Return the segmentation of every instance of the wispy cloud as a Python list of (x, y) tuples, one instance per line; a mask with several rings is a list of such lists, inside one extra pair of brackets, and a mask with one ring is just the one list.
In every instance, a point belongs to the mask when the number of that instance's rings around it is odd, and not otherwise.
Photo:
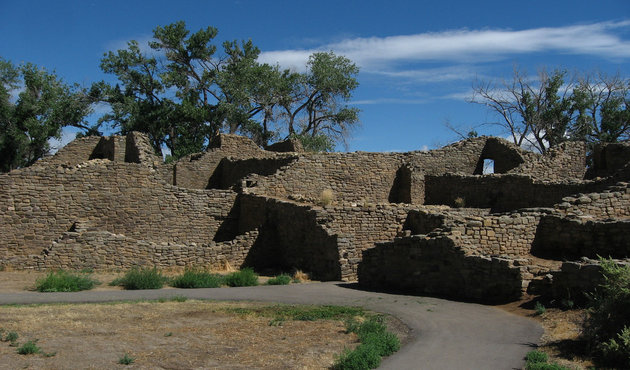
[(388, 70), (393, 65), (398, 63), (421, 62), (458, 62), (464, 60), (470, 63), (477, 62), (502, 60), (512, 55), (546, 52), (581, 55), (592, 55), (604, 58), (630, 59), (630, 41), (622, 39), (616, 31), (620, 29), (630, 30), (630, 20), (615, 22), (604, 22), (556, 27), (546, 27), (521, 30), (499, 29), (490, 29), (474, 30), (465, 29), (407, 35), (385, 37), (353, 38), (315, 48), (298, 50), (283, 50), (263, 52), (260, 57), (261, 61), (299, 69), (303, 69), (309, 55), (313, 52), (331, 50), (349, 58), (368, 71)]
[(160, 53), (150, 47), (148, 43), (155, 40), (152, 35), (144, 34), (134, 38), (115, 40), (109, 42), (104, 46), (105, 52), (110, 51), (115, 52), (115, 51), (128, 48), (128, 43), (133, 40), (137, 41), (141, 52), (146, 55), (155, 56)]
[(380, 98), (378, 99), (374, 99), (358, 100), (350, 102), (350, 104), (355, 105), (366, 105), (387, 104), (422, 104), (427, 103), (427, 99), (411, 99), (389, 98)]

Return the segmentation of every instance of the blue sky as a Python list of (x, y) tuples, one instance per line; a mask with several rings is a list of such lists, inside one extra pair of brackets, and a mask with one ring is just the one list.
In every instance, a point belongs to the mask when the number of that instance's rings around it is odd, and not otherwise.
[[(99, 70), (100, 60), (105, 52), (125, 47), (127, 41), (133, 39), (145, 44), (156, 26), (184, 20), (192, 32), (211, 25), (219, 29), (218, 41), (250, 38), (262, 51), (261, 60), (301, 69), (310, 52), (331, 50), (347, 56), (360, 66), (359, 85), (352, 102), (361, 109), (361, 125), (353, 134), (349, 142), (349, 151), (404, 151), (425, 149), (443, 145), (456, 139), (456, 135), (444, 127), (445, 120), (463, 129), (496, 120), (483, 107), (467, 102), (474, 81), (510, 78), (515, 66), (533, 76), (541, 68), (564, 68), (570, 71), (593, 71), (630, 76), (630, 0), (574, 1), (554, 0), (504, 1), (277, 1), (262, 0), (212, 1), (118, 1), (59, 1), (0, 0), (0, 56), (15, 63), (31, 62), (55, 71), (66, 81), (89, 86), (92, 82), (110, 78)], [(479, 133), (502, 134), (489, 126), (482, 126)]]

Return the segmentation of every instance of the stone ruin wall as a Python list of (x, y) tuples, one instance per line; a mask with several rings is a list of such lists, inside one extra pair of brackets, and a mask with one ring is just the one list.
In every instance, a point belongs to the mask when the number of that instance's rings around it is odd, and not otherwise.
[[(362, 285), (376, 287), (408, 273), (406, 286), (432, 294), (455, 294), (466, 299), (500, 301), (522, 291), (536, 275), (545, 273), (530, 261), (533, 246), (544, 245), (548, 253), (559, 228), (577, 236), (563, 249), (579, 255), (587, 243), (627, 245), (623, 237), (610, 241), (604, 235), (627, 233), (627, 223), (606, 218), (628, 217), (629, 202), (626, 188), (608, 188), (618, 177), (584, 182), (585, 170), (582, 160), (585, 146), (570, 142), (544, 156), (526, 152), (501, 139), (474, 138), (429, 152), (391, 153), (277, 153), (261, 150), (249, 140), (231, 135), (220, 135), (209, 152), (190, 156), (170, 165), (160, 164), (145, 136), (134, 134), (124, 137), (78, 139), (53, 156), (32, 167), (0, 176), (0, 207), (0, 216), (11, 221), (0, 226), (0, 235), (9, 235), (8, 242), (0, 245), (0, 259), (30, 267), (106, 268), (142, 265), (169, 266), (212, 266), (227, 262), (233, 266), (252, 265), (264, 268), (300, 268), (323, 280), (355, 280), (358, 275)], [(332, 189), (336, 197), (332, 205), (314, 208), (323, 189)], [(598, 218), (595, 232), (571, 218), (581, 214)], [(450, 209), (422, 204), (451, 205), (457, 197), (463, 197), (467, 206), (486, 209)], [(478, 176), (485, 158), (494, 159), (496, 175)], [(551, 206), (558, 203), (555, 209), (514, 210), (525, 207)]]
[[(206, 191), (180, 188), (158, 182), (152, 169), (142, 164), (112, 162), (107, 160), (95, 160), (72, 166), (59, 166), (55, 168), (38, 166), (15, 171), (0, 176), (0, 187), (4, 190), (0, 195), (0, 216), (4, 221), (0, 226), (0, 235), (4, 236), (0, 247), (0, 255), (9, 260), (14, 256), (39, 253), (63, 233), (69, 231), (76, 222), (85, 222), (95, 229), (123, 235), (131, 238), (156, 242), (191, 243), (206, 243), (214, 238), (221, 226), (236, 225), (228, 219), (236, 198), (236, 193), (226, 190), (212, 190)], [(227, 235), (234, 236), (236, 230), (223, 230)]]

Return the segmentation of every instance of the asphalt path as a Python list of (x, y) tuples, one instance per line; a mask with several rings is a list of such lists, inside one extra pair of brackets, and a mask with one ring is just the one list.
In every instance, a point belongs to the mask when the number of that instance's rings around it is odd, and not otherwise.
[(0, 304), (73, 303), (100, 302), (166, 298), (178, 296), (184, 296), (190, 299), (231, 300), (243, 300), (300, 304), (322, 304), (358, 306), (397, 317), (411, 329), (411, 338), (397, 353), (383, 361), (380, 369), (416, 369), (420, 370), (443, 369), (521, 369), (524, 365), (524, 357), (538, 342), (543, 332), (542, 328), (536, 321), (489, 306), (451, 301), (435, 298), (370, 292), (354, 289), (343, 283), (335, 282), (296, 284), (282, 286), (265, 286), (236, 288), (186, 289), (87, 291), (71, 293), (44, 293), (32, 292), (0, 294)]

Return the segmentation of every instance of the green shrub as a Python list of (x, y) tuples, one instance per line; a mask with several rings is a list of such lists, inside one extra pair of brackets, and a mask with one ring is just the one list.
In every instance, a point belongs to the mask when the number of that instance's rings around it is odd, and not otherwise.
[(278, 276), (268, 280), (266, 284), (269, 285), (288, 285), (292, 280), (291, 276), (290, 276), (286, 274), (282, 274)]
[(539, 302), (536, 302), (535, 307), (534, 307), (536, 315), (541, 315), (545, 313), (546, 311), (546, 309), (544, 305)]
[(231, 287), (256, 286), (258, 285), (258, 275), (250, 268), (246, 268), (239, 271), (231, 273), (224, 278), (224, 283)]
[(135, 358), (131, 357), (126, 353), (121, 357), (120, 357), (118, 362), (119, 364), (128, 365), (132, 364), (135, 360)]
[(182, 275), (178, 276), (171, 280), (171, 284), (173, 287), (189, 289), (187, 288), (216, 288), (221, 286), (223, 279), (220, 275), (216, 274), (212, 274), (207, 272), (194, 270), (186, 270)]
[(338, 370), (353, 370), (376, 369), (380, 364), (381, 358), (376, 349), (372, 347), (360, 345), (353, 350), (347, 350), (338, 358), (333, 366), (333, 369)]
[(17, 353), (23, 355), (34, 354), (39, 353), (41, 349), (36, 345), (36, 340), (34, 341), (28, 341), (21, 346), (17, 349)]
[(148, 269), (143, 269), (133, 268), (126, 273), (123, 277), (114, 280), (110, 285), (119, 285), (128, 290), (153, 289), (161, 289), (167, 280), (156, 268)]
[(89, 275), (72, 273), (61, 270), (59, 271), (50, 272), (45, 278), (38, 279), (36, 282), (36, 290), (42, 292), (73, 292), (91, 289), (100, 282), (96, 280), (92, 279)]
[(617, 265), (614, 261), (600, 258), (604, 281), (600, 286), (596, 293), (591, 296), (589, 312), (589, 316), (585, 323), (584, 333), (592, 353), (602, 365), (624, 368), (630, 368), (630, 317), (630, 266)]

